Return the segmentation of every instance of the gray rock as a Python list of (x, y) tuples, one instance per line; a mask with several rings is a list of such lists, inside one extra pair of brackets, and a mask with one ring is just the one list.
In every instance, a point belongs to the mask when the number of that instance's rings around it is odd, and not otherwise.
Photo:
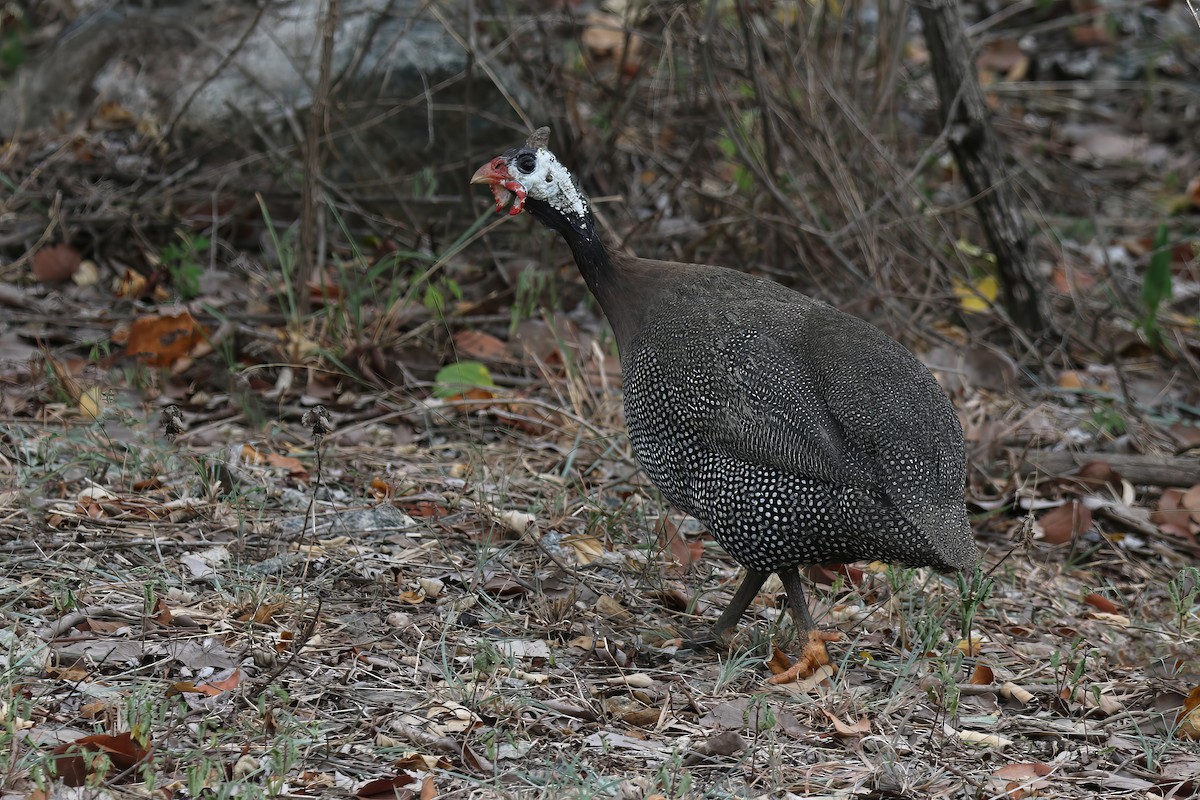
[[(22, 68), (0, 99), (0, 138), (19, 130), (87, 120), (107, 102), (117, 103), (138, 120), (150, 120), (178, 135), (223, 139), (279, 130), (310, 105), (319, 79), (324, 4), (319, 0), (276, 0), (260, 12), (255, 2), (181, 0), (147, 7), (128, 5), (89, 11), (66, 28), (48, 50)], [(463, 138), (472, 125), (480, 136), (488, 134), (475, 110), (481, 102), (504, 103), (482, 69), (468, 72), (468, 53), (421, 0), (343, 0), (335, 31), (332, 64), (337, 93), (331, 120), (333, 132), (354, 128), (355, 147), (335, 139), (340, 151), (357, 151), (377, 166), (405, 158), (424, 162), (432, 152), (462, 154)], [(456, 3), (438, 3), (439, 15), (454, 27), (463, 18)], [(294, 130), (290, 126), (280, 141), (291, 144)], [(492, 107), (502, 117), (511, 115), (506, 108)]]

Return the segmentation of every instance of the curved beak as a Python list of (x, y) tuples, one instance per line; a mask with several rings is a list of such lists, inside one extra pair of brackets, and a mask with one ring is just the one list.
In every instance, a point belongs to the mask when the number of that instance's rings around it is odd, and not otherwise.
[(496, 185), (508, 180), (509, 176), (506, 169), (506, 164), (503, 158), (497, 157), (481, 167), (474, 173), (470, 181), (471, 184), (485, 184)]
[(510, 215), (519, 214), (523, 209), (526, 196), (526, 190), (519, 181), (512, 179), (509, 173), (507, 160), (503, 156), (499, 156), (478, 169), (471, 178), (470, 184), (489, 184), (496, 206), (497, 213), (502, 212), (511, 200), (517, 198), (509, 210)]

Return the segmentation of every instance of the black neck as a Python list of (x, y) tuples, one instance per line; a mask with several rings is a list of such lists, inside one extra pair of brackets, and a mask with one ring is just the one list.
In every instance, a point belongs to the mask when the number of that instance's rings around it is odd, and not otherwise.
[(596, 228), (594, 219), (589, 209), (584, 216), (566, 215), (542, 201), (529, 197), (525, 203), (525, 209), (543, 224), (561, 234), (571, 249), (577, 265), (589, 288), (604, 307), (607, 300), (613, 276), (614, 268), (610, 255)]

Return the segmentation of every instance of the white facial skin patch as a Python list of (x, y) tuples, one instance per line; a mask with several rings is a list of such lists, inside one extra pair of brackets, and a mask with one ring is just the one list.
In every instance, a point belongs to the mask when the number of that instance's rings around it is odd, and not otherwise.
[(521, 153), (508, 164), (509, 173), (515, 181), (522, 185), (527, 196), (542, 200), (556, 210), (568, 216), (587, 217), (587, 200), (579, 190), (568, 170), (560, 164), (554, 154), (542, 147), (536, 151), (535, 163), (532, 171), (526, 173), (520, 169)]

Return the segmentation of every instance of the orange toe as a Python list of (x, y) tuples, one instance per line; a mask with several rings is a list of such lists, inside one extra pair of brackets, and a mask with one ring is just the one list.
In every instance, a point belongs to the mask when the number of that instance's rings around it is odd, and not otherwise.
[[(789, 683), (812, 676), (820, 667), (827, 665), (835, 669), (830, 659), (825, 644), (842, 640), (841, 632), (813, 630), (808, 633), (808, 639), (797, 661), (768, 679), (768, 682), (775, 685)], [(773, 670), (777, 669), (774, 657), (770, 665)], [(777, 650), (776, 656), (783, 656)]]

